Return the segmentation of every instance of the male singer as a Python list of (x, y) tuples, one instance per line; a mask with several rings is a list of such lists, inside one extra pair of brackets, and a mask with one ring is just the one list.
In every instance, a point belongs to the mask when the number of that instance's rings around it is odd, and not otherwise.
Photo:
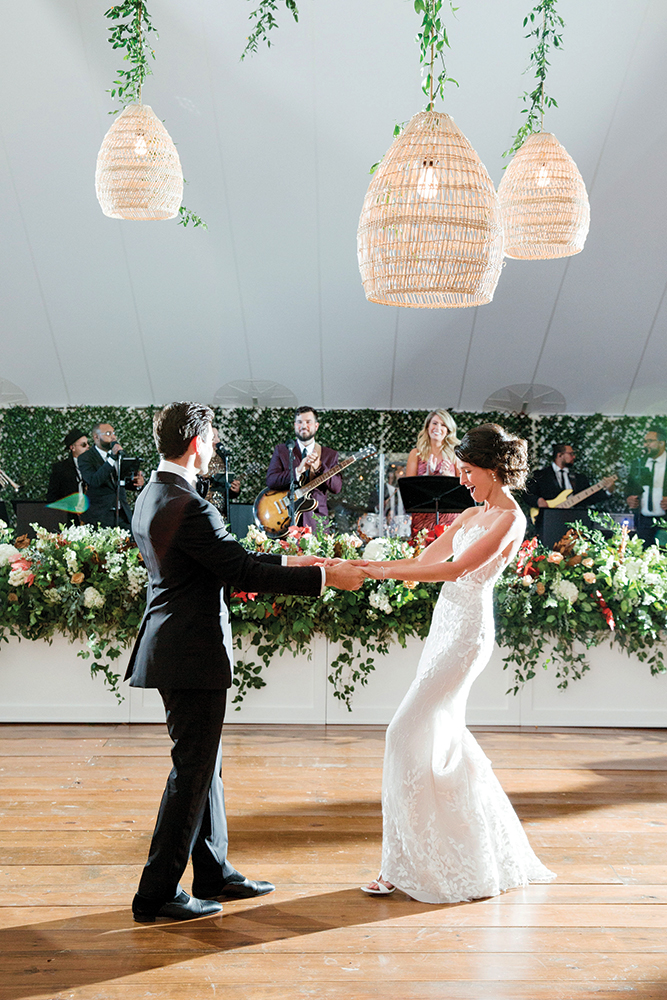
[(626, 499), (629, 508), (634, 511), (637, 535), (642, 539), (645, 545), (652, 545), (656, 540), (657, 524), (658, 520), (667, 516), (667, 462), (666, 445), (667, 431), (661, 425), (653, 425), (646, 431), (644, 442), (646, 457), (640, 455), (632, 466), (628, 483), (629, 494)]
[[(312, 556), (287, 557), (248, 554), (227, 531), (219, 511), (198, 494), (194, 485), (198, 474), (205, 476), (212, 456), (212, 410), (200, 404), (183, 402), (167, 405), (154, 419), (154, 436), (162, 461), (136, 502), (132, 528), (149, 574), (147, 607), (127, 673), (132, 687), (157, 687), (165, 706), (173, 765), (163, 794), (148, 857), (132, 907), (136, 921), (153, 922), (157, 916), (182, 920), (221, 911), (217, 898), (245, 898), (273, 891), (272, 883), (246, 878), (227, 861), (227, 830), (222, 779), (220, 739), (228, 688), (231, 684), (232, 646), (227, 601), (230, 584), (243, 591), (318, 596), (325, 585), (357, 590), (365, 578), (362, 569), (347, 562), (321, 567)], [(193, 896), (183, 890), (178, 882), (191, 855), (193, 868)]]
[[(324, 447), (315, 441), (315, 435), (319, 427), (318, 414), (312, 407), (302, 406), (296, 409), (294, 427), (296, 442), (276, 445), (267, 471), (266, 484), (269, 489), (288, 489), (291, 483), (290, 466), (290, 449), (292, 453), (292, 467), (294, 480), (303, 485), (337, 465), (339, 460), (338, 451)], [(304, 512), (301, 518), (301, 524), (315, 529), (316, 524), (314, 515), (324, 518), (328, 517), (327, 492), (338, 494), (342, 487), (342, 477), (338, 473), (312, 492), (311, 497), (317, 501), (317, 508), (311, 512)]]
[[(122, 456), (122, 448), (116, 437), (113, 426), (109, 423), (99, 422), (93, 429), (92, 433), (94, 446), (83, 453), (79, 459), (79, 467), (83, 479), (87, 485), (88, 509), (82, 518), (85, 523), (109, 527), (118, 526), (129, 529), (132, 515), (127, 499), (124, 484), (118, 484), (120, 460)], [(138, 473), (133, 483), (136, 488), (141, 488), (144, 484), (143, 474)]]

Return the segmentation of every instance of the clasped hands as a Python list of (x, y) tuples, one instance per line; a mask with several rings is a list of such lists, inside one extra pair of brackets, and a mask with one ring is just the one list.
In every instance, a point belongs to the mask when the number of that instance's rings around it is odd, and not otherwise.
[(385, 574), (380, 563), (367, 560), (351, 560), (335, 558), (325, 558), (313, 555), (304, 555), (300, 556), (287, 556), (287, 566), (319, 566), (324, 567), (326, 574), (326, 585), (343, 590), (358, 590), (361, 586), (365, 579), (383, 579)]

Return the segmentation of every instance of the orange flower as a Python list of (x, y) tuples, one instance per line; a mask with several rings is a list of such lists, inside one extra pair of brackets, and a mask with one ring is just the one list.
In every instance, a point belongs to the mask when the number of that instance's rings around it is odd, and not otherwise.
[(70, 579), (71, 579), (72, 584), (78, 585), (84, 581), (85, 577), (84, 573), (79, 571), (73, 574)]
[(538, 595), (542, 596), (545, 592), (545, 585), (543, 582), (539, 581), (536, 585), (536, 591)]
[(18, 602), (18, 597), (16, 593), (11, 591), (8, 595), (7, 601), (13, 603)]
[(30, 545), (30, 540), (27, 534), (24, 534), (16, 538), (14, 545), (17, 549), (22, 550)]

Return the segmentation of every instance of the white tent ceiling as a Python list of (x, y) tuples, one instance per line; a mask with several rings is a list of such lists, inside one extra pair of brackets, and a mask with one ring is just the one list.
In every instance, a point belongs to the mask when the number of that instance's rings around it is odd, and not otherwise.
[[(119, 222), (103, 217), (94, 194), (94, 168), (100, 142), (112, 121), (108, 94), (120, 56), (107, 44), (106, 0), (28, 0), (3, 7), (2, 112), (0, 119), (0, 195), (2, 207), (0, 378), (20, 388), (32, 405), (96, 404), (141, 405), (188, 397), (210, 402), (221, 385), (234, 380), (278, 381), (303, 401), (329, 407), (416, 407), (438, 405), (480, 410), (489, 394), (508, 384), (539, 382), (561, 391), (571, 412), (667, 412), (665, 115), (667, 4), (662, 0), (559, 0), (565, 23), (564, 51), (553, 53), (548, 89), (560, 104), (544, 122), (575, 158), (589, 190), (592, 222), (584, 253), (565, 261), (506, 262), (493, 302), (477, 309), (399, 309), (370, 304), (365, 299), (356, 262), (356, 227), (372, 164), (387, 150), (395, 125), (423, 107), (416, 44), (417, 17), (409, 0), (301, 0), (298, 26), (280, 6), (272, 47), (240, 63), (252, 4), (242, 0), (148, 0), (160, 36), (144, 99), (164, 121), (178, 147), (187, 181), (185, 203), (208, 221), (209, 232), (168, 223)], [(520, 122), (529, 48), (521, 22), (532, 0), (462, 0), (456, 20), (446, 12), (452, 49), (447, 66), (461, 88), (449, 87), (445, 107), (472, 142), (497, 185), (502, 177), (503, 154)]]

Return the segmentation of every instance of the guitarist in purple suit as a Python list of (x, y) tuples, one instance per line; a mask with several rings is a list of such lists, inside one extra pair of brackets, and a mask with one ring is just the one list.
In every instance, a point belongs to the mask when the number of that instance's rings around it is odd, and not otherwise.
[[(290, 468), (290, 452), (287, 444), (278, 444), (274, 450), (267, 473), (266, 482), (269, 489), (283, 490), (289, 489), (291, 480), (291, 468), (295, 481), (302, 485), (337, 465), (339, 461), (338, 451), (319, 445), (314, 439), (319, 426), (318, 413), (310, 406), (301, 406), (296, 410), (294, 427), (296, 440), (292, 448), (292, 462)], [(300, 524), (315, 529), (316, 523), (313, 515), (326, 518), (328, 514), (326, 492), (339, 493), (342, 487), (342, 477), (338, 473), (312, 492), (312, 498), (318, 502), (315, 511), (302, 513)]]

